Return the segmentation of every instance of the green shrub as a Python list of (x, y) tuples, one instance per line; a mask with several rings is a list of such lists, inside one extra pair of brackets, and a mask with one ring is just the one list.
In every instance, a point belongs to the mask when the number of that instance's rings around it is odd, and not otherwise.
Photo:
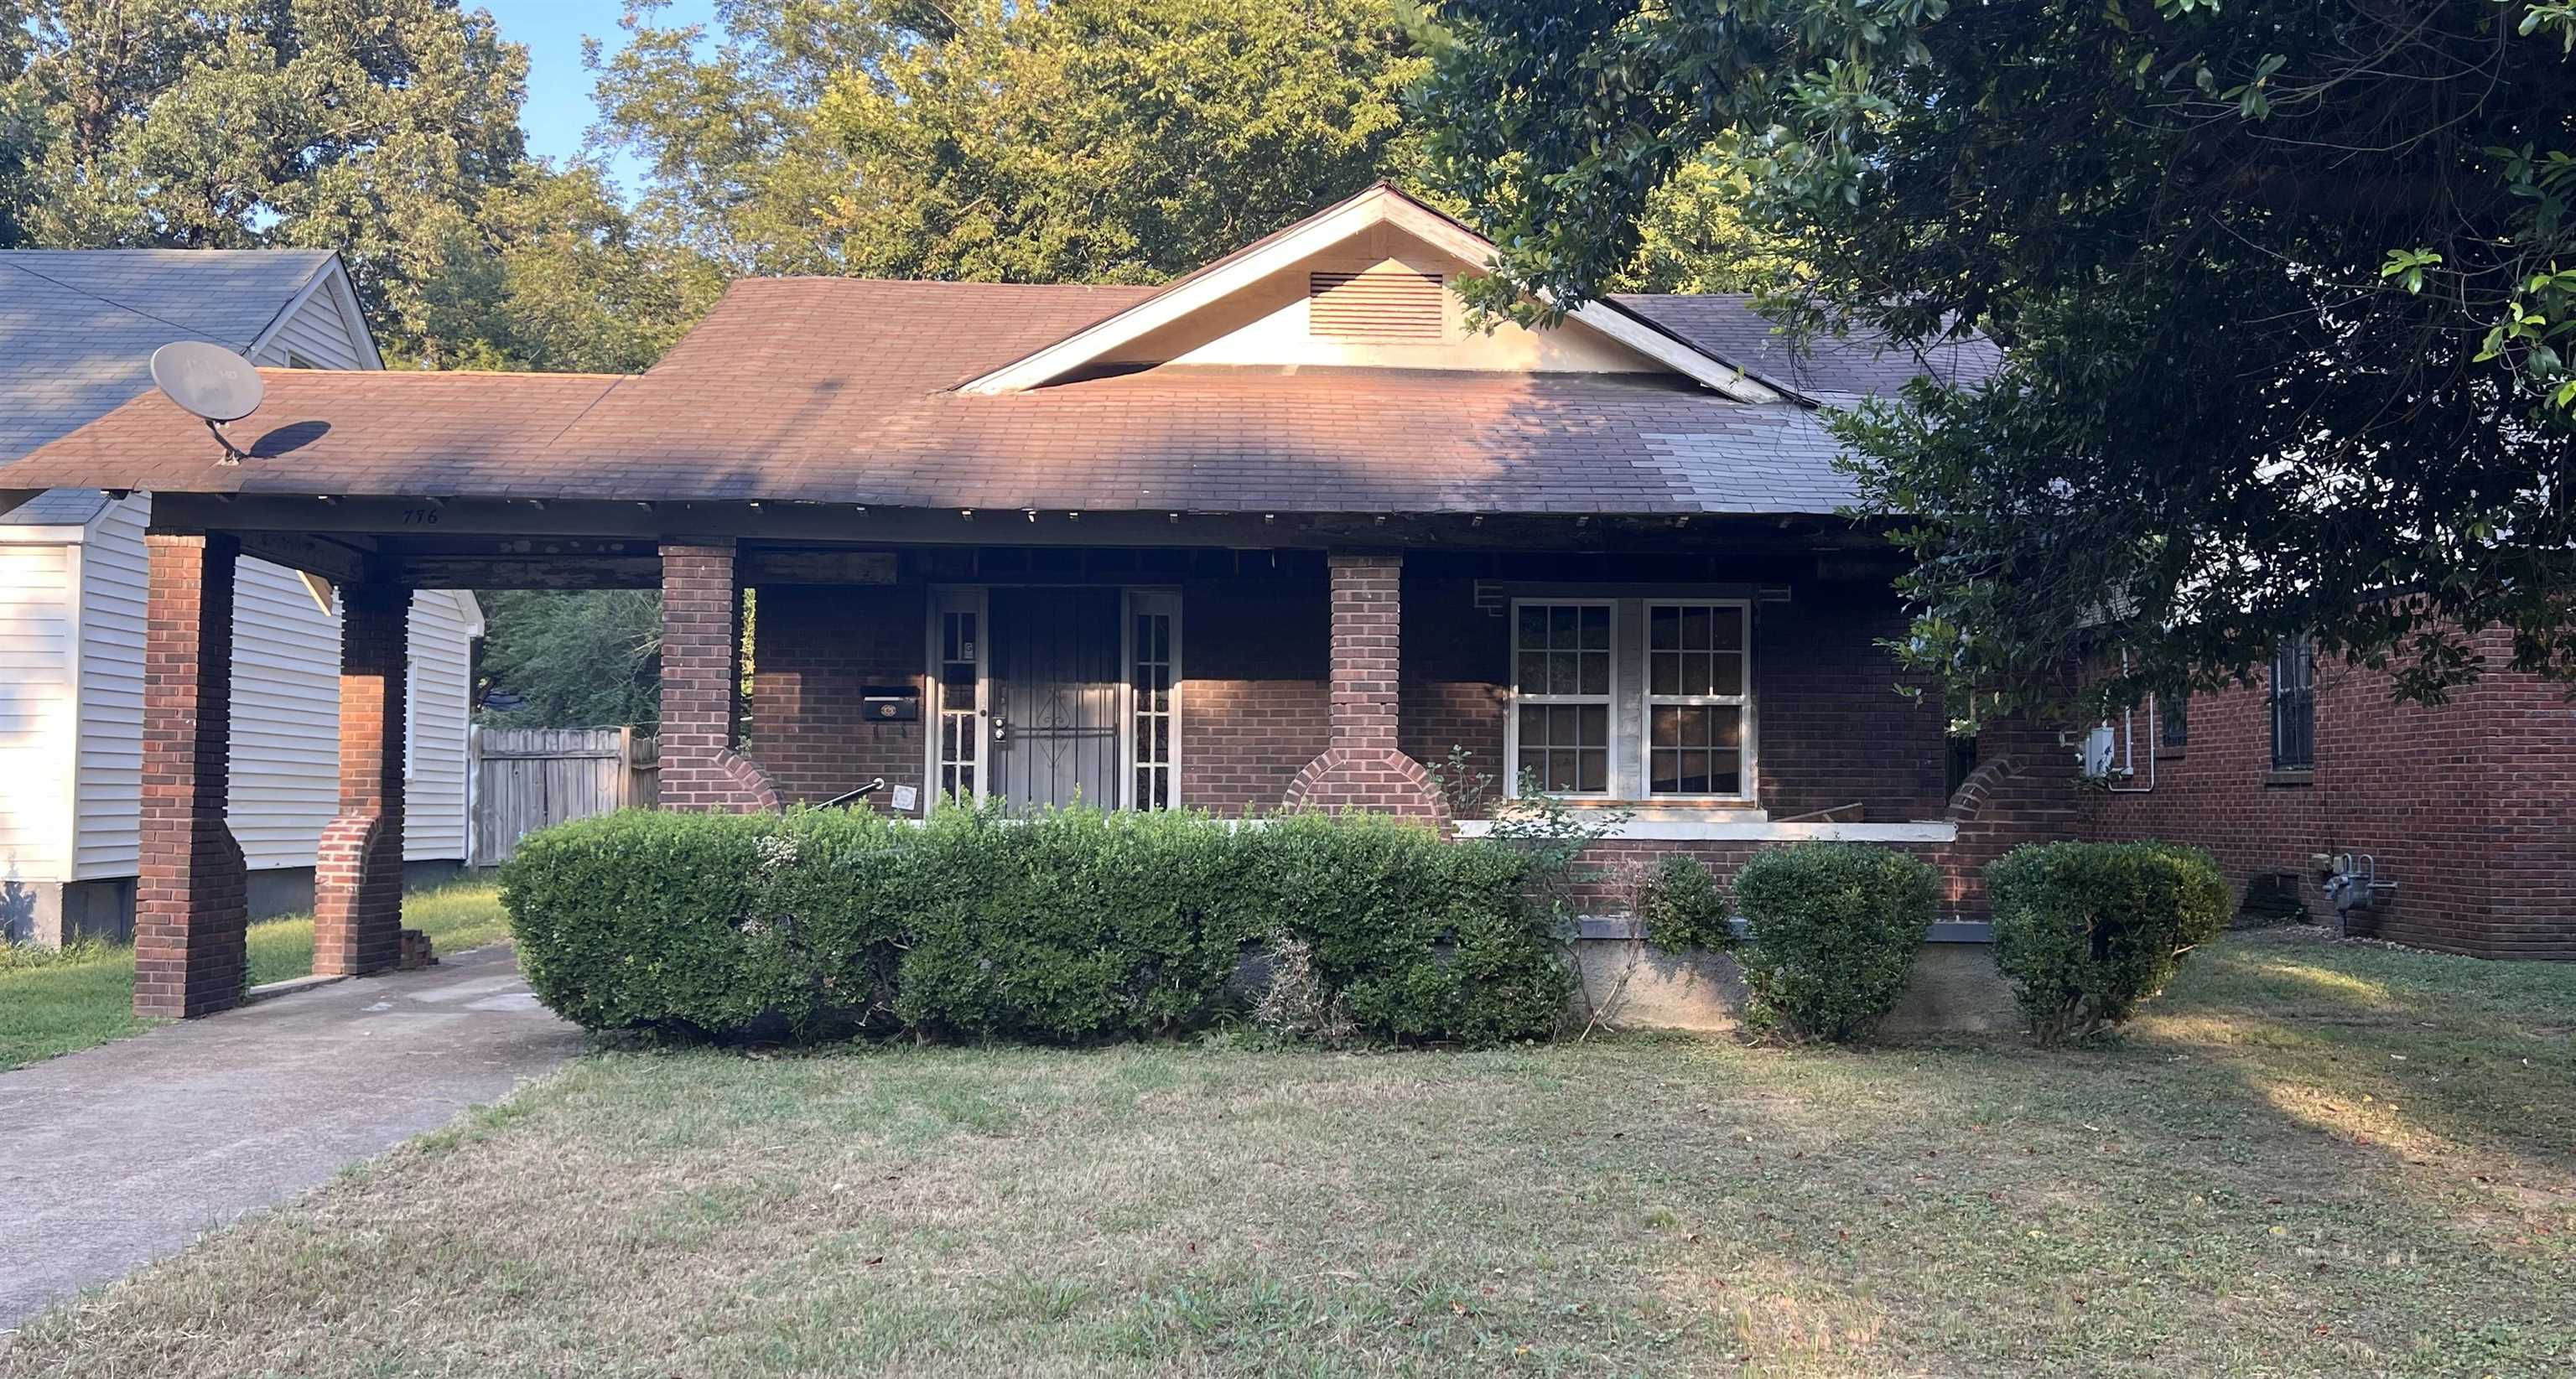
[(2022, 846), (1989, 864), (1984, 873), (1994, 924), (1996, 962), (2014, 989), (2032, 1036), (2042, 1044), (2088, 1034), (2131, 1017), (2138, 1003), (2158, 993), (2178, 970), (2183, 953), (2221, 932), (2226, 920), (2230, 892), (2217, 862), (2202, 849), (2162, 843), (2061, 843)]
[(1185, 1030), (1217, 1015), (1244, 954), (1265, 941), (1300, 945), (1320, 1002), (1374, 1037), (1486, 1043), (1549, 1034), (1565, 1012), (1572, 981), (1524, 891), (1524, 864), (1510, 849), (1482, 842), (1447, 844), (1423, 827), (1370, 816), (1301, 816), (1241, 830), (1202, 815), (1071, 810), (1014, 821), (991, 811), (940, 810), (925, 827), (835, 811), (725, 817), (631, 812), (533, 834), (503, 871), (504, 893), (532, 985), (551, 1008), (591, 1028), (669, 1027), (733, 1033), (773, 1019), (802, 1034), (855, 1023), (946, 1036), (1076, 1042)]
[(1748, 992), (1748, 1023), (1758, 1030), (1798, 1039), (1851, 1040), (1868, 1034), (1903, 995), (1941, 894), (1936, 869), (1904, 852), (1856, 844), (1812, 842), (1767, 849), (1755, 854), (1736, 874), (1733, 888), (1738, 907), (1748, 922), (1750, 942), (1738, 955)]
[(1657, 861), (1640, 886), (1637, 907), (1649, 943), (1668, 951), (1695, 949), (1722, 951), (1738, 947), (1738, 937), (1730, 919), (1725, 891), (1705, 865), (1684, 853), (1666, 853)]

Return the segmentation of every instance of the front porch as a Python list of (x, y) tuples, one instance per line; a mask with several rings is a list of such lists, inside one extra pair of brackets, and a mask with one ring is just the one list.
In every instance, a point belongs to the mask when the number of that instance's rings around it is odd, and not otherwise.
[[(1616, 851), (1692, 850), (1724, 868), (1767, 842), (1826, 836), (1906, 846), (1953, 864), (1954, 900), (1971, 902), (1973, 865), (2051, 817), (2025, 809), (1979, 819), (1980, 804), (2025, 751), (1958, 780), (1937, 704), (1898, 694), (1878, 641), (1902, 629), (1884, 555), (1820, 524), (1567, 518), (1525, 520), (829, 510), (816, 506), (168, 497), (152, 539), (151, 667), (137, 1009), (191, 1016), (230, 1005), (239, 993), (240, 864), (225, 827), (231, 562), (248, 552), (334, 580), (349, 618), (343, 665), (342, 812), (325, 838), (318, 971), (365, 973), (393, 963), (400, 863), (380, 842), (400, 830), (404, 619), (411, 587), (657, 587), (662, 595), (662, 805), (741, 812), (833, 799), (881, 777), (867, 807), (919, 816), (942, 797), (1036, 807), (1197, 808), (1230, 818), (1343, 807), (1401, 814), (1475, 834), (1493, 799), (1529, 784), (1579, 803), (1634, 810)], [(1492, 782), (1488, 805), (1460, 819), (1432, 774), (1454, 754)]]

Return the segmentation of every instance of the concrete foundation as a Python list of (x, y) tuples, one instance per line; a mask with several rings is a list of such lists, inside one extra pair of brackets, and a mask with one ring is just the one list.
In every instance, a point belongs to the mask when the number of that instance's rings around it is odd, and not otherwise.
[[(1575, 946), (1586, 991), (1606, 1024), (1621, 1028), (1720, 1032), (1741, 1025), (1744, 991), (1739, 970), (1732, 956), (1702, 953), (1674, 954), (1650, 946), (1637, 937), (1584, 937)], [(2011, 992), (1994, 965), (1989, 943), (1937, 941), (1926, 944), (1905, 997), (1881, 1027), (1882, 1034), (2009, 1033), (2021, 1025)]]
[[(68, 882), (0, 882), (0, 942), (23, 942), (52, 948), (84, 940), (118, 943), (132, 942), (137, 878), (127, 876)], [(314, 903), (314, 869), (302, 867), (253, 871), (248, 874), (248, 914), (251, 922), (312, 910)], [(460, 860), (424, 860), (405, 863), (402, 883), (406, 891), (459, 879), (472, 873)]]

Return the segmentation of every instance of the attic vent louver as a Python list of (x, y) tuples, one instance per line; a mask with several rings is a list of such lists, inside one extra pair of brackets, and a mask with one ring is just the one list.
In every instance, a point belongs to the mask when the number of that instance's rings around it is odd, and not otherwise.
[(1443, 279), (1438, 275), (1399, 269), (1374, 269), (1363, 272), (1310, 272), (1309, 329), (1313, 336), (1359, 341), (1407, 343), (1441, 341), (1444, 333)]

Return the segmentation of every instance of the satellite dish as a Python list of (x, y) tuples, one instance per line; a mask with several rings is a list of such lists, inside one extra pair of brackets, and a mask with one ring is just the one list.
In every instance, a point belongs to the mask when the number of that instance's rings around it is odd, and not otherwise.
[(222, 464), (236, 464), (245, 456), (221, 431), (220, 424), (238, 420), (254, 412), (264, 397), (264, 385), (256, 369), (243, 357), (212, 343), (181, 341), (163, 345), (150, 358), (150, 373), (157, 387), (178, 406), (204, 420), (226, 452)]

